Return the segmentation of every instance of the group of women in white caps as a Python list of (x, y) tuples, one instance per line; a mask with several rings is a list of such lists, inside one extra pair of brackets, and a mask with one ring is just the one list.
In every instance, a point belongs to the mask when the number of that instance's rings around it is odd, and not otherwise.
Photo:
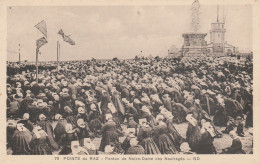
[[(116, 154), (210, 154), (225, 153), (230, 154), (245, 153), (240, 138), (245, 136), (244, 129), (253, 128), (253, 98), (252, 91), (253, 81), (252, 62), (249, 58), (243, 64), (231, 62), (228, 58), (203, 58), (192, 58), (179, 60), (166, 58), (136, 58), (132, 60), (96, 60), (61, 62), (59, 72), (48, 64), (39, 68), (38, 83), (36, 81), (36, 70), (9, 62), (7, 76), (7, 148), (15, 155), (46, 155), (57, 154), (66, 155), (70, 154), (77, 155)], [(223, 135), (229, 135), (232, 139), (230, 146), (220, 151), (214, 145), (214, 139), (223, 137)]]

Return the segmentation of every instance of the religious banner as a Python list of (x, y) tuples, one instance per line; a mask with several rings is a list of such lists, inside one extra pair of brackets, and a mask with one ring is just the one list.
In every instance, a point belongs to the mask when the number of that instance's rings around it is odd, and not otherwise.
[(59, 29), (61, 30), (57, 33), (60, 34), (65, 42), (67, 42), (72, 45), (75, 45), (75, 41), (70, 38), (69, 36), (65, 35), (62, 29)]
[(37, 49), (36, 47), (37, 54), (39, 52), (39, 48), (48, 43), (48, 42), (45, 37), (43, 37), (39, 39), (36, 41), (36, 45)]
[(41, 22), (34, 26), (47, 38), (47, 28), (46, 23), (43, 19)]

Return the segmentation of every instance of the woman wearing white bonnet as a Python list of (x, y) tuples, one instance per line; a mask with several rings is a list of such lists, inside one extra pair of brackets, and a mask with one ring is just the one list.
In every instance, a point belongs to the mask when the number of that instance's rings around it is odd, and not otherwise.
[(32, 136), (29, 130), (27, 128), (26, 129), (22, 123), (18, 122), (16, 126), (16, 129), (12, 137), (11, 143), (12, 141), (12, 147), (13, 155), (30, 155), (32, 153), (31, 146)]
[(145, 154), (145, 152), (144, 148), (140, 145), (139, 146), (138, 141), (136, 137), (134, 137), (130, 139), (130, 149), (129, 147), (125, 154)]
[(190, 151), (190, 148), (188, 143), (187, 142), (183, 142), (180, 146), (180, 150), (181, 150), (180, 154), (195, 154), (195, 153)]
[(83, 148), (84, 148), (88, 151), (89, 155), (98, 155), (98, 151), (95, 145), (91, 140), (91, 138), (84, 138), (84, 144)]
[(72, 150), (71, 149), (71, 142), (74, 141), (78, 141), (78, 138), (76, 133), (71, 124), (67, 124), (66, 123), (65, 128), (66, 133), (62, 135), (59, 141), (58, 140), (58, 144), (62, 147), (62, 149), (59, 153), (59, 155), (66, 155), (70, 154)]
[(100, 151), (104, 151), (104, 148), (107, 146), (105, 145), (109, 145), (113, 142), (119, 142), (118, 134), (117, 131), (116, 124), (112, 119), (112, 114), (106, 114), (105, 116), (107, 121), (103, 126), (101, 130), (102, 136), (102, 137), (99, 149)]
[(114, 152), (114, 147), (110, 145), (107, 145), (104, 149), (104, 153), (107, 155), (116, 154), (118, 153)]
[(96, 137), (100, 138), (101, 136), (101, 132), (100, 132), (102, 125), (101, 120), (101, 116), (100, 111), (96, 108), (98, 108), (96, 104), (92, 103), (90, 106), (90, 111), (88, 115), (89, 119), (89, 126), (90, 130), (94, 133), (95, 137)]
[(63, 115), (57, 114), (56, 113), (55, 117), (54, 117), (57, 122), (57, 123), (54, 129), (55, 139), (56, 143), (57, 142), (59, 141), (61, 136), (66, 133), (65, 128), (65, 127), (67, 123), (67, 121), (61, 116)]
[(22, 120), (18, 121), (24, 124), (24, 128), (25, 127), (30, 131), (34, 130), (33, 129), (33, 123), (29, 120), (30, 116), (28, 113), (24, 113), (23, 116)]
[(72, 141), (71, 143), (72, 155), (89, 155), (88, 151), (82, 147), (80, 145), (78, 141)]
[(50, 146), (51, 146), (49, 141), (47, 133), (43, 130), (42, 129), (40, 126), (36, 126), (35, 128), (34, 126), (33, 133), (33, 138), (32, 143), (33, 141), (32, 148), (32, 154), (35, 155), (52, 155), (52, 150)]

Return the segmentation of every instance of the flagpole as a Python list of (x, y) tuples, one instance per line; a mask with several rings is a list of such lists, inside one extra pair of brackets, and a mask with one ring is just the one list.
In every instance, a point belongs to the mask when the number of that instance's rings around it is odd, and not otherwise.
[(60, 42), (58, 46), (59, 51), (58, 58), (60, 61)]
[(21, 59), (20, 50), (20, 43), (19, 45), (19, 65), (21, 63)]
[(57, 73), (59, 71), (58, 66), (59, 68), (59, 41), (57, 41)]
[(59, 45), (59, 60), (60, 58), (60, 43)]
[(36, 82), (38, 85), (38, 51), (36, 47)]

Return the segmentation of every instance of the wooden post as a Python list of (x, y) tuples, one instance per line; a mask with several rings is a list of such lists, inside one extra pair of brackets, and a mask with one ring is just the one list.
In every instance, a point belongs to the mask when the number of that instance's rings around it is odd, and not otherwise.
[(36, 82), (38, 85), (38, 51), (36, 47)]
[(59, 41), (57, 41), (57, 72), (59, 71), (59, 67), (58, 69), (59, 65)]
[(19, 65), (21, 63), (21, 59), (20, 52), (20, 43), (19, 45)]

